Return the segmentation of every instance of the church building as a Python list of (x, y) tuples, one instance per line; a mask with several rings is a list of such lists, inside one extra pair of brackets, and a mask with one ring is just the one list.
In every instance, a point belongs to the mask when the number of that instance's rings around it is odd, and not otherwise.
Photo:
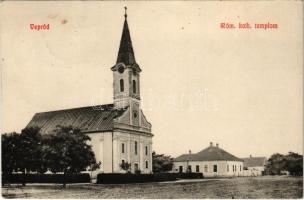
[(121, 163), (127, 162), (131, 164), (130, 170), (134, 173), (139, 170), (143, 173), (152, 173), (152, 139), (153, 135), (151, 131), (151, 124), (148, 122), (141, 109), (140, 84), (140, 74), (142, 70), (136, 62), (131, 39), (127, 19), (126, 12), (124, 22), (121, 40), (116, 63), (111, 69), (113, 73), (113, 93), (114, 99), (112, 104), (100, 105), (53, 111), (36, 113), (26, 127), (39, 127), (42, 134), (47, 134), (55, 130), (58, 125), (63, 126), (71, 126), (80, 129), (83, 134), (87, 134), (91, 139), (91, 143), (97, 162), (101, 161), (101, 166), (98, 172), (105, 173), (125, 173), (125, 171), (120, 167)]

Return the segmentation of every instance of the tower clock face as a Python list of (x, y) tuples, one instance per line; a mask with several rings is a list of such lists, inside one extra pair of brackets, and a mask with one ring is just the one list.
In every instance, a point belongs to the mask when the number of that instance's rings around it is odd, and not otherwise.
[(118, 69), (119, 74), (120, 73), (123, 73), (124, 71), (124, 67), (122, 66), (121, 65)]

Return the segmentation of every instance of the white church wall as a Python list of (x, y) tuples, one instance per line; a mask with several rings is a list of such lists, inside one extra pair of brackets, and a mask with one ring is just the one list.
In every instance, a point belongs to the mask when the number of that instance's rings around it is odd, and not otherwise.
[(106, 173), (111, 173), (113, 172), (112, 167), (112, 148), (112, 132), (106, 132), (104, 133), (103, 148), (103, 164), (102, 162), (103, 168), (103, 172)]
[[(92, 149), (95, 155), (96, 161), (99, 162), (103, 163), (103, 133), (91, 133), (87, 135), (91, 138), (91, 141), (87, 142), (92, 146)], [(101, 165), (100, 171), (104, 171), (103, 170)]]
[[(150, 137), (143, 136), (139, 136), (142, 138), (140, 138), (141, 142), (140, 141), (141, 149), (140, 159), (141, 165), (141, 169), (142, 173), (152, 173), (152, 141)], [(147, 148), (147, 153), (146, 150), (146, 146)], [(146, 167), (146, 163), (147, 161), (147, 165)]]
[[(141, 170), (141, 173), (152, 173), (152, 138), (147, 136), (140, 135), (139, 133), (134, 133), (119, 131), (114, 131), (113, 148), (113, 153), (114, 161), (113, 159), (114, 172), (121, 173), (125, 173), (125, 171), (121, 169), (120, 165), (122, 162), (122, 160), (131, 164), (131, 172), (135, 173), (135, 167), (134, 169), (135, 164), (138, 164), (138, 169)], [(135, 154), (135, 142), (137, 142), (137, 154)], [(122, 144), (123, 142), (125, 147), (124, 152), (122, 152)], [(145, 149), (146, 145), (148, 149), (147, 156), (145, 153)], [(147, 169), (145, 161), (148, 161), (148, 167)]]
[[(134, 174), (134, 164), (138, 164), (138, 166), (142, 173), (152, 173), (152, 137), (134, 133), (119, 131), (115, 131), (112, 139), (112, 132), (105, 132), (93, 133), (87, 134), (92, 140), (88, 143), (92, 145), (92, 149), (94, 152), (97, 162), (101, 162), (100, 170), (96, 170), (99, 172), (106, 173), (125, 173), (125, 171), (121, 169), (120, 165), (123, 159), (126, 162), (131, 163), (131, 170)], [(138, 147), (137, 151), (137, 155), (135, 155), (135, 141), (137, 141)], [(124, 152), (122, 152), (122, 143), (124, 143)], [(146, 161), (148, 161), (148, 168), (146, 168)], [(147, 156), (145, 149), (147, 146)], [(113, 162), (113, 170), (112, 167), (112, 160)], [(113, 155), (113, 160), (111, 159)]]
[(116, 172), (118, 172), (119, 168), (118, 159), (119, 159), (118, 155), (119, 151), (118, 147), (119, 148), (117, 136), (116, 138), (115, 133), (114, 131), (113, 136), (113, 170), (114, 174)]
[[(131, 134), (130, 135), (130, 148), (131, 146), (130, 156), (131, 170), (134, 174), (135, 172), (135, 165), (137, 164), (139, 167), (140, 170), (140, 160), (139, 156), (141, 152), (139, 146), (140, 148), (140, 137), (139, 135)], [(137, 153), (136, 155), (135, 146), (135, 142), (137, 142)]]
[[(124, 173), (125, 171), (121, 169), (120, 165), (122, 162), (123, 159), (126, 162), (130, 163), (129, 160), (129, 154), (130, 150), (129, 139), (128, 134), (125, 134), (118, 131), (115, 131), (113, 134), (113, 155), (114, 159), (113, 160), (113, 164), (114, 172), (119, 173)], [(124, 152), (122, 152), (122, 144), (124, 144)]]
[(112, 132), (98, 132), (96, 133), (89, 133), (88, 135), (91, 139), (91, 141), (89, 141), (89, 144), (92, 145), (92, 149), (95, 155), (96, 161), (101, 163), (100, 169), (96, 171), (107, 173), (111, 173), (112, 171)]

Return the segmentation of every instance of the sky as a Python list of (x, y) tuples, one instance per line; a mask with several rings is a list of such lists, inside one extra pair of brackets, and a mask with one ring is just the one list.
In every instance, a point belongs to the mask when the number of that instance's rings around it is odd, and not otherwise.
[[(221, 148), (239, 157), (258, 156), (269, 156), (274, 153), (303, 152), (303, 23), (302, 1), (258, 1), (254, 2), (226, 1), (187, 2), (183, 1), (136, 2), (96, 1), (41, 2), (35, 1), (19, 2), (9, 2), (5, 1), (0, 3), (1, 95), (1, 117), (2, 133), (14, 131), (18, 132), (25, 127), (35, 113), (39, 112), (111, 103), (113, 95), (112, 87), (113, 75), (110, 69), (116, 61), (123, 24), (124, 5), (128, 7), (128, 21), (136, 59), (141, 68), (141, 88), (142, 108), (146, 117), (152, 123), (153, 141), (153, 149), (158, 153), (163, 153), (175, 157), (190, 150), (194, 153), (208, 147), (210, 142), (218, 143)], [(220, 23), (248, 23), (254, 27), (254, 23), (278, 23), (278, 29), (220, 29)], [(51, 29), (35, 31), (30, 29), (30, 24), (49, 24)]]

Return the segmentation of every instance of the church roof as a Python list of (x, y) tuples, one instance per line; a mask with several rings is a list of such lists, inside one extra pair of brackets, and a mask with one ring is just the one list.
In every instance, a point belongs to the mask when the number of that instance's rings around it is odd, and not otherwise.
[(46, 112), (36, 113), (26, 127), (27, 128), (32, 127), (36, 127), (40, 128), (41, 133), (44, 134), (50, 133), (55, 130), (57, 125), (64, 126), (72, 126), (79, 129), (83, 132), (96, 132), (109, 131), (113, 130), (114, 119), (117, 117), (122, 115), (125, 110), (123, 109), (118, 110), (113, 108), (113, 104), (106, 104), (104, 105), (92, 106), (53, 111)]
[(239, 161), (243, 162), (243, 160), (225, 151), (217, 146), (209, 146), (209, 147), (195, 154), (184, 154), (174, 159), (174, 161), (178, 162), (193, 161)]
[(249, 157), (247, 158), (242, 158), (244, 161), (244, 167), (256, 167), (261, 166), (262, 168), (265, 164), (266, 166), (267, 158), (265, 157)]
[(125, 13), (125, 19), (120, 44), (117, 60), (116, 64), (121, 63), (125, 63), (123, 64), (128, 65), (135, 68), (136, 70), (141, 71), (141, 70), (137, 63), (136, 64), (135, 56), (134, 52), (131, 38), (127, 20), (127, 16)]

